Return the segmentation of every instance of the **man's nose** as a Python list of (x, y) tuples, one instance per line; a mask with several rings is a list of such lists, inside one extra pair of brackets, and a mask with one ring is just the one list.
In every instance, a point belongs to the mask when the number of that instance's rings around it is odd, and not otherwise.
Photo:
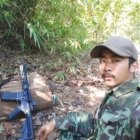
[(107, 71), (111, 71), (112, 69), (112, 64), (109, 62), (107, 62), (104, 67), (105, 70)]

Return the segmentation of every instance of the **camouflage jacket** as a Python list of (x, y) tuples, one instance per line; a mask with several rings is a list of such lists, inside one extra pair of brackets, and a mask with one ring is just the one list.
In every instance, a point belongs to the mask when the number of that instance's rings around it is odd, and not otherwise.
[(60, 129), (60, 140), (140, 140), (140, 91), (139, 82), (137, 81), (130, 81), (120, 86), (115, 90), (114, 91), (107, 94), (102, 102), (100, 107), (96, 114), (96, 117), (89, 113), (79, 112), (68, 113), (66, 117), (58, 119), (56, 119), (57, 128)]

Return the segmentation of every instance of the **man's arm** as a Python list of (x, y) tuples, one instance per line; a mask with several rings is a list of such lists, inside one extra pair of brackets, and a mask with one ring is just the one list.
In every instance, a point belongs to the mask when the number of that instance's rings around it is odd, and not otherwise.
[(45, 140), (50, 133), (56, 128), (60, 130), (61, 131), (69, 131), (73, 133), (73, 135), (78, 136), (88, 137), (92, 135), (93, 134), (94, 120), (92, 114), (80, 112), (70, 112), (72, 113), (68, 113), (65, 117), (57, 119), (54, 120), (48, 123), (41, 127), (38, 133), (38, 140)]
[(88, 137), (92, 135), (93, 133), (94, 122), (93, 115), (88, 113), (82, 112), (70, 112), (72, 113), (68, 113), (66, 117), (62, 118), (56, 119), (56, 125), (57, 129), (59, 129), (65, 131), (69, 131), (73, 133), (73, 135), (78, 136)]

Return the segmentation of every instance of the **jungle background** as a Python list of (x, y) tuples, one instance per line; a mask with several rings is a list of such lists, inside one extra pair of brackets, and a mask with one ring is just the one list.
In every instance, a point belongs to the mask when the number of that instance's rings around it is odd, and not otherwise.
[[(47, 109), (37, 113), (34, 117), (35, 121), (35, 130), (37, 132), (41, 125), (50, 120), (54, 115), (61, 116), (70, 111), (81, 111), (94, 112), (95, 108), (99, 106), (100, 102), (104, 95), (104, 87), (102, 83), (102, 80), (98, 72), (98, 60), (90, 58), (89, 53), (95, 44), (102, 43), (107, 38), (112, 35), (120, 35), (132, 39), (139, 50), (140, 38), (140, 0), (64, 0), (0, 0), (0, 81), (4, 80), (7, 76), (7, 75), (19, 73), (19, 66), (23, 58), (28, 64), (30, 68), (29, 72), (36, 71), (44, 77), (44, 79), (50, 79), (52, 92), (58, 95), (61, 101), (61, 105), (55, 107), (50, 109)], [(15, 140), (19, 135), (20, 121), (15, 122), (0, 122), (0, 140)], [(57, 139), (57, 134), (50, 136), (50, 140)]]

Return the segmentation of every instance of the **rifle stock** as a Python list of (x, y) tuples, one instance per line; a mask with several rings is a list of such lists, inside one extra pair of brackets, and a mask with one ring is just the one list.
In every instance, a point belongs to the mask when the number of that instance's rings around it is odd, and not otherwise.
[(20, 138), (18, 139), (21, 140), (33, 140), (35, 138), (34, 131), (33, 123), (32, 116), (33, 115), (29, 114), (26, 116), (26, 120), (23, 122), (22, 129), (22, 134)]

